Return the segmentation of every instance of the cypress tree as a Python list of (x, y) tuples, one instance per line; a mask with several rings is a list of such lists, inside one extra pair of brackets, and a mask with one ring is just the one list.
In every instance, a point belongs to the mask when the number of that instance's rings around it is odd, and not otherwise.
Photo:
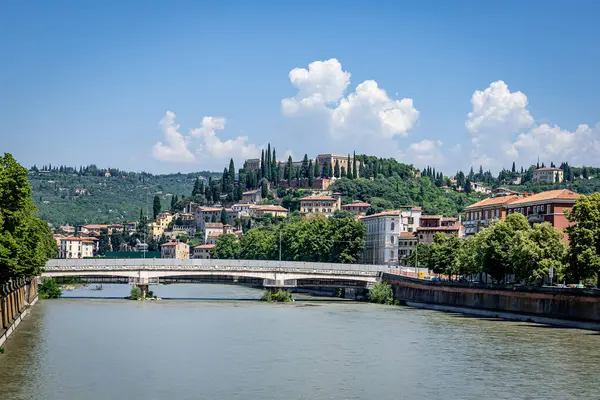
[(346, 169), (343, 165), (340, 170), (340, 177), (343, 178), (347, 176), (346, 173)]
[(261, 152), (261, 164), (260, 169), (261, 173), (260, 174), (260, 178), (264, 177), (265, 175), (265, 159), (264, 148)]
[(336, 178), (340, 178), (340, 169), (338, 160), (335, 161), (334, 170), (334, 175)]
[(230, 188), (230, 192), (234, 191), (233, 190), (233, 186), (235, 182), (235, 168), (233, 159), (231, 157), (229, 165), (229, 172), (228, 170), (229, 175), (228, 177)]
[(301, 167), (300, 176), (302, 178), (308, 178), (309, 170), (309, 165), (308, 158), (307, 154), (305, 154), (303, 159)]
[(275, 148), (273, 148), (273, 150), (271, 160), (271, 181), (275, 183), (279, 182), (280, 177), (278, 173), (277, 166), (276, 155)]
[(308, 171), (308, 184), (309, 188), (312, 188), (314, 180), (314, 173), (313, 169), (312, 160), (309, 160)]
[(330, 166), (328, 160), (325, 160), (324, 164), (323, 165), (323, 171), (322, 176), (325, 178), (329, 178), (331, 177), (331, 173)]
[(291, 156), (291, 154), (288, 158), (288, 163), (287, 168), (288, 176), (287, 174), (288, 185), (292, 186), (291, 185), (291, 183), (294, 178), (295, 175), (293, 163)]
[(319, 166), (317, 160), (315, 160), (314, 166), (313, 177), (316, 178), (320, 176)]
[(353, 179), (354, 177), (352, 173), (352, 167), (350, 155), (348, 154), (347, 160), (347, 164), (348, 168), (346, 172), (346, 175), (348, 179)]
[(271, 179), (271, 152), (270, 143), (268, 143), (266, 158), (265, 163), (266, 163), (265, 168), (265, 172), (264, 176), (269, 182)]
[(358, 178), (357, 172), (356, 155), (355, 150), (353, 153), (353, 163), (352, 174), (354, 179)]
[(515, 163), (513, 160), (512, 167), (512, 172), (514, 173), (516, 172), (516, 168)]
[(161, 204), (160, 197), (157, 195), (155, 195), (153, 201), (153, 215), (154, 219), (156, 219), (161, 209)]

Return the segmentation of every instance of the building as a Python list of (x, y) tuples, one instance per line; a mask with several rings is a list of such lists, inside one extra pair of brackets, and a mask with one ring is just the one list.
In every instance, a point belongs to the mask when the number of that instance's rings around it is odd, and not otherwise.
[(60, 239), (59, 251), (58, 258), (82, 258), (93, 257), (94, 253), (94, 239), (85, 237), (65, 237)]
[(244, 164), (245, 169), (248, 171), (255, 171), (260, 169), (261, 167), (261, 160), (259, 159), (247, 159)]
[(209, 259), (212, 257), (210, 256), (211, 250), (216, 246), (213, 244), (203, 244), (205, 245), (200, 245), (193, 248), (193, 253), (192, 258), (195, 259)]
[(241, 216), (247, 216), (249, 215), (249, 211), (251, 204), (247, 203), (238, 203), (240, 204), (236, 204), (232, 205), (231, 209), (236, 212)]
[(195, 217), (196, 229), (199, 231), (204, 231), (205, 223), (220, 221), (221, 214), (222, 208), (218, 207), (198, 207), (195, 213)]
[(253, 217), (263, 217), (268, 214), (274, 217), (286, 217), (288, 214), (288, 210), (282, 206), (276, 205), (254, 205), (249, 207), (249, 215)]
[(158, 214), (155, 221), (150, 224), (152, 234), (155, 240), (157, 240), (162, 236), (169, 225), (173, 220), (174, 217), (169, 212), (165, 211)]
[(360, 219), (366, 224), (366, 237), (365, 248), (362, 259), (363, 263), (379, 265), (396, 265), (398, 260), (398, 238), (400, 231), (400, 210), (387, 211), (363, 217)]
[(137, 230), (138, 222), (136, 221), (130, 221), (132, 222), (127, 222), (127, 224), (126, 228), (128, 232), (133, 232)]
[(491, 192), (493, 197), (503, 196), (514, 195), (519, 195), (519, 193), (515, 191), (503, 187), (499, 187), (497, 188), (493, 188)]
[(559, 183), (563, 181), (564, 175), (563, 170), (559, 168), (539, 168), (534, 170), (532, 180), (535, 181), (545, 183)]
[(495, 219), (502, 219), (506, 218), (508, 211), (508, 205), (512, 202), (520, 198), (520, 195), (511, 194), (495, 197), (487, 198), (465, 208), (464, 213), (464, 220), (463, 222), (465, 235), (469, 236), (477, 233), (482, 229), (489, 226), (489, 222)]
[(259, 204), (262, 200), (262, 198), (261, 189), (257, 189), (255, 190), (254, 190), (243, 192), (241, 203), (246, 203)]
[(182, 259), (190, 259), (190, 249), (188, 244), (181, 242), (169, 242), (161, 245), (161, 258)]
[(559, 231), (562, 231), (571, 224), (565, 216), (565, 211), (570, 211), (576, 201), (581, 195), (565, 188), (561, 190), (555, 190), (547, 191), (521, 198), (513, 201), (507, 205), (507, 213), (509, 214), (518, 212), (526, 216), (531, 224), (537, 223), (548, 222)]
[(486, 194), (490, 194), (491, 192), (491, 190), (480, 183), (475, 182), (471, 182), (471, 187), (472, 191), (479, 193)]
[(214, 233), (219, 233), (220, 235), (223, 231), (223, 227), (224, 225), (220, 222), (208, 222), (210, 223), (206, 223), (203, 232), (204, 241), (205, 245), (207, 243), (207, 239), (210, 235)]
[(347, 211), (360, 215), (366, 215), (366, 213), (367, 209), (371, 206), (369, 203), (358, 200), (356, 200), (351, 203), (347, 204), (341, 206), (341, 209)]
[(341, 196), (338, 192), (332, 196), (311, 196), (305, 197), (300, 199), (300, 212), (306, 215), (318, 214), (322, 214), (328, 217), (332, 216), (336, 210), (341, 209)]
[(418, 239), (416, 233), (406, 232), (400, 232), (398, 239), (398, 264), (402, 266), (408, 266), (408, 259), (415, 251), (418, 243)]
[[(351, 165), (354, 161), (353, 155), (347, 156), (349, 155), (323, 154), (319, 154), (315, 160), (319, 167), (319, 173), (322, 177), (323, 171), (323, 167), (326, 161), (330, 167), (330, 171), (333, 173), (336, 161), (337, 161), (340, 169), (340, 172), (343, 167), (345, 171), (352, 170), (352, 165), (348, 166), (348, 158), (350, 160)], [(356, 164), (356, 170), (358, 176), (359, 166), (360, 168), (360, 163), (357, 159)]]
[(218, 231), (212, 232), (211, 232), (206, 235), (205, 238), (205, 244), (212, 245), (216, 245), (220, 236), (223, 235), (223, 230)]
[(415, 233), (420, 224), (420, 220), (422, 213), (422, 208), (417, 206), (408, 206), (400, 208), (400, 232), (404, 232)]
[(456, 235), (459, 237), (463, 237), (463, 228), (459, 218), (448, 218), (440, 216), (421, 216), (419, 226), (417, 229), (417, 235), (419, 243), (428, 244), (432, 244), (435, 234), (440, 233), (444, 233), (447, 235)]

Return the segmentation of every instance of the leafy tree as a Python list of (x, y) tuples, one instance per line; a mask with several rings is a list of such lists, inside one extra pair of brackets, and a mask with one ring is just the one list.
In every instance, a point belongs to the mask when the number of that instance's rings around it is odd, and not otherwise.
[(109, 239), (108, 232), (105, 228), (101, 232), (98, 243), (98, 254), (103, 256), (106, 252), (110, 251), (110, 243)]
[(38, 292), (41, 299), (54, 299), (59, 297), (62, 295), (62, 291), (59, 286), (55, 279), (43, 279), (38, 288)]
[(369, 291), (368, 298), (371, 303), (391, 305), (394, 301), (394, 297), (392, 288), (388, 283), (384, 282), (380, 282), (375, 284)]
[(112, 251), (119, 251), (120, 247), (123, 242), (123, 237), (120, 233), (114, 232), (110, 236), (110, 242), (112, 249)]
[(600, 287), (600, 193), (594, 193), (589, 196), (582, 196), (577, 199), (571, 211), (567, 216), (572, 225), (565, 230), (569, 234), (570, 247), (568, 253), (568, 264), (566, 270), (566, 278), (572, 281), (579, 281), (595, 277)]
[(444, 233), (437, 233), (434, 237), (433, 242), (430, 247), (428, 257), (428, 265), (435, 273), (447, 275), (451, 277), (455, 272), (453, 268), (456, 264), (455, 258), (456, 258), (461, 243), (459, 238), (455, 235), (447, 235)]
[(220, 236), (215, 246), (211, 251), (211, 257), (218, 259), (238, 259), (240, 255), (240, 243), (236, 235), (232, 234), (225, 234)]
[(334, 170), (334, 177), (339, 178), (340, 178), (340, 168), (338, 160), (335, 161)]
[(220, 218), (220, 222), (225, 225), (226, 224), (228, 224), (228, 216), (226, 211), (225, 208), (223, 208), (221, 209)]
[(155, 221), (157, 217), (161, 210), (161, 204), (160, 197), (157, 195), (155, 195), (153, 201), (153, 218)]
[(479, 275), (481, 280), (482, 266), (483, 268), (481, 254), (479, 250), (481, 245), (480, 246), (481, 235), (476, 235), (474, 236), (468, 237), (461, 243), (454, 260), (453, 271), (457, 274), (463, 276), (472, 276)]

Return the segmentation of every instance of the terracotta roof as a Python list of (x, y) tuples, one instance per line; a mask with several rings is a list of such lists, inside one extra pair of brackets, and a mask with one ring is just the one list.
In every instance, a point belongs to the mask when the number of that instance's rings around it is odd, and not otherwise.
[(413, 232), (400, 232), (399, 236), (402, 238), (410, 238), (417, 239), (417, 238)]
[(465, 208), (465, 210), (469, 210), (473, 209), (486, 207), (491, 206), (508, 204), (518, 199), (520, 197), (516, 195), (507, 195), (509, 196), (504, 196), (487, 198), (483, 200), (473, 204)]
[(221, 231), (217, 231), (219, 232), (212, 232), (208, 234), (208, 237), (216, 237), (221, 235), (224, 233)]
[(442, 219), (440, 220), (448, 222), (453, 222), (458, 221), (458, 218), (454, 217), (442, 217)]
[(178, 242), (168, 242), (166, 243), (165, 243), (161, 246), (175, 246), (181, 243), (181, 244), (185, 244), (186, 243)]
[(521, 198), (510, 203), (508, 206), (512, 207), (516, 205), (520, 205), (553, 200), (563, 200), (574, 201), (581, 196), (581, 195), (570, 190), (566, 189), (560, 190), (554, 190), (542, 192), (528, 197)]
[(281, 206), (277, 205), (258, 205), (256, 206), (252, 206), (249, 208), (253, 210), (264, 211), (285, 212), (289, 211), (285, 208)]
[(212, 223), (205, 223), (205, 227), (208, 228), (222, 228), (223, 226), (224, 225), (220, 222), (216, 222)]
[(451, 226), (447, 226), (429, 227), (417, 227), (417, 231), (456, 231), (460, 230), (460, 225), (455, 225)]
[(533, 171), (563, 171), (559, 168), (556, 168), (546, 167), (544, 168), (539, 168)]
[(337, 200), (332, 197), (326, 196), (310, 196), (302, 198), (301, 197), (300, 201), (335, 201)]
[(359, 201), (355, 201), (353, 202), (348, 204), (342, 205), (342, 208), (357, 207), (368, 207), (372, 206), (368, 203)]
[(388, 216), (398, 216), (400, 215), (400, 211), (398, 210), (388, 210), (390, 211), (385, 211), (378, 213), (365, 216), (362, 216), (361, 219), (366, 219), (379, 217)]
[(197, 208), (201, 211), (213, 212), (218, 211), (220, 212), (222, 209), (223, 208), (211, 207), (199, 207)]
[(430, 216), (424, 215), (426, 216), (421, 216), (420, 219), (440, 219), (443, 217), (441, 216)]
[(84, 241), (88, 242), (96, 240), (98, 240), (98, 239), (87, 237), (64, 237), (59, 239), (62, 241)]
[(206, 244), (202, 245), (199, 245), (193, 248), (198, 249), (210, 249), (216, 246), (213, 244)]
[(90, 230), (99, 229), (103, 229), (108, 227), (110, 225), (106, 224), (88, 224), (82, 226), (86, 228), (87, 229), (92, 229)]

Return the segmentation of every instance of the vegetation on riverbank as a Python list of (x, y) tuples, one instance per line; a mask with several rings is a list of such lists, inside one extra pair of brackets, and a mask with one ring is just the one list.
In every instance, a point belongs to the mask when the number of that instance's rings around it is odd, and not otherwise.
[(394, 297), (391, 285), (385, 282), (381, 282), (373, 285), (373, 287), (369, 290), (368, 297), (369, 302), (373, 303), (390, 305), (395, 304)]
[(38, 293), (40, 299), (54, 299), (59, 297), (62, 295), (62, 291), (59, 285), (55, 279), (45, 279), (38, 285)]
[(142, 299), (142, 293), (141, 289), (137, 286), (132, 286), (129, 297), (130, 300), (138, 300)]
[(261, 298), (261, 301), (269, 302), (270, 303), (274, 302), (285, 303), (294, 301), (292, 295), (291, 291), (287, 290), (278, 289), (277, 291), (273, 291), (267, 288)]

